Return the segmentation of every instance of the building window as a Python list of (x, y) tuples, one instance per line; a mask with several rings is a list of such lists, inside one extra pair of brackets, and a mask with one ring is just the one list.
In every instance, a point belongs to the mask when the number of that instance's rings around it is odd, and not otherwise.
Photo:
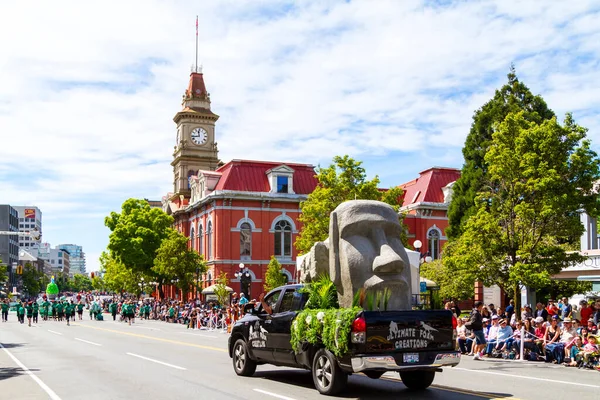
[(286, 176), (277, 176), (277, 193), (288, 193), (288, 184), (289, 178)]
[(291, 257), (292, 235), (292, 229), (291, 225), (288, 221), (284, 220), (280, 220), (275, 226), (274, 233), (274, 255), (276, 256)]
[(191, 250), (195, 250), (195, 243), (194, 228), (192, 227), (190, 233)]
[(194, 172), (193, 170), (189, 170), (188, 172), (187, 187), (189, 190), (191, 187), (191, 178), (194, 174)]
[(204, 247), (203, 244), (203, 228), (201, 224), (200, 223), (198, 230), (198, 234), (199, 244), (198, 249), (199, 247), (199, 254), (203, 254)]
[(63, 257), (62, 252), (59, 251), (58, 253), (58, 257), (62, 257), (62, 255)]
[(62, 264), (62, 259), (58, 259), (58, 264)]
[(440, 231), (436, 229), (430, 229), (427, 234), (428, 246), (428, 248), (430, 255), (434, 260), (439, 258), (440, 233)]
[(212, 221), (209, 221), (207, 227), (207, 259), (212, 259)]
[(245, 222), (240, 225), (240, 256), (251, 256), (252, 236), (252, 229), (250, 223)]

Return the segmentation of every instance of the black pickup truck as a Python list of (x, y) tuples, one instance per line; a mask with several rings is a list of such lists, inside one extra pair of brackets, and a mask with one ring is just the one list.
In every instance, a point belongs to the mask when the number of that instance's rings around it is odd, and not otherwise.
[(446, 310), (418, 311), (362, 311), (355, 317), (350, 334), (350, 351), (342, 357), (337, 357), (324, 347), (305, 343), (297, 354), (293, 349), (290, 340), (292, 322), (307, 302), (307, 294), (300, 291), (303, 285), (288, 285), (272, 290), (263, 298), (272, 309), (271, 315), (265, 312), (260, 304), (248, 310), (244, 317), (236, 322), (229, 338), (228, 348), (236, 375), (252, 376), (258, 364), (270, 364), (311, 370), (315, 386), (321, 394), (332, 395), (344, 390), (349, 374), (362, 372), (370, 378), (377, 379), (386, 371), (398, 371), (405, 386), (416, 390), (428, 388), (433, 381), (436, 372), (444, 366), (456, 366), (460, 360), (460, 353), (454, 350), (455, 339), (451, 312)]

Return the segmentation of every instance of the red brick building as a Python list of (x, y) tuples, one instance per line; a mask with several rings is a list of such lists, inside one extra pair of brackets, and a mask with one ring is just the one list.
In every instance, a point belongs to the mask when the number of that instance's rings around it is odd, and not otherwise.
[[(256, 298), (263, 290), (266, 268), (273, 255), (279, 260), (289, 281), (294, 281), (296, 276), (296, 259), (297, 253), (293, 244), (301, 227), (298, 218), (300, 211), (299, 205), (314, 189), (317, 183), (313, 166), (306, 164), (241, 160), (233, 160), (224, 164), (218, 158), (215, 129), (215, 124), (219, 117), (210, 110), (210, 99), (201, 73), (193, 72), (183, 99), (182, 110), (176, 114), (174, 120), (177, 125), (177, 137), (172, 165), (174, 170), (174, 192), (162, 198), (163, 210), (174, 217), (176, 228), (190, 238), (190, 247), (202, 254), (207, 262), (208, 270), (201, 279), (201, 288), (210, 286), (221, 272), (226, 272), (233, 290), (240, 292), (242, 283), (236, 275), (243, 263), (245, 279), (251, 278), (248, 290), (251, 298)], [(173, 289), (167, 291), (166, 296), (175, 297)]]
[(428, 255), (435, 259), (440, 258), (441, 251), (447, 240), (445, 232), (448, 225), (448, 207), (452, 193), (452, 185), (460, 176), (460, 170), (452, 168), (440, 167), (434, 167), (419, 173), (419, 177), (411, 181), (401, 185), (405, 193), (401, 210), (406, 213), (405, 223), (408, 227), (409, 233), (409, 244), (413, 244), (415, 240), (419, 240), (423, 243), (420, 251), (424, 256)]

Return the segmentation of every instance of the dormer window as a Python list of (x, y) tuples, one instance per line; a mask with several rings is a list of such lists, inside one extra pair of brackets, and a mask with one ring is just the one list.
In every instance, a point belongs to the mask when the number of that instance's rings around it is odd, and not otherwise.
[(294, 170), (286, 165), (281, 165), (267, 171), (266, 173), (267, 175), (271, 193), (294, 194), (293, 185), (293, 178)]
[(278, 177), (277, 175), (277, 193), (289, 193), (288, 190), (288, 184), (289, 180), (288, 176), (279, 175)]

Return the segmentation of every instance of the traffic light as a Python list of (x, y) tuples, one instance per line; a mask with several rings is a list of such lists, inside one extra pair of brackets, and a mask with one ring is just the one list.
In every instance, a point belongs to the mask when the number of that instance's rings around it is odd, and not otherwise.
[(94, 271), (93, 273), (92, 271), (91, 273), (90, 276), (91, 274), (91, 279), (94, 279), (95, 275)]
[(18, 265), (16, 269), (16, 273), (19, 275), (22, 275), (23, 273), (23, 267), (22, 265)]

